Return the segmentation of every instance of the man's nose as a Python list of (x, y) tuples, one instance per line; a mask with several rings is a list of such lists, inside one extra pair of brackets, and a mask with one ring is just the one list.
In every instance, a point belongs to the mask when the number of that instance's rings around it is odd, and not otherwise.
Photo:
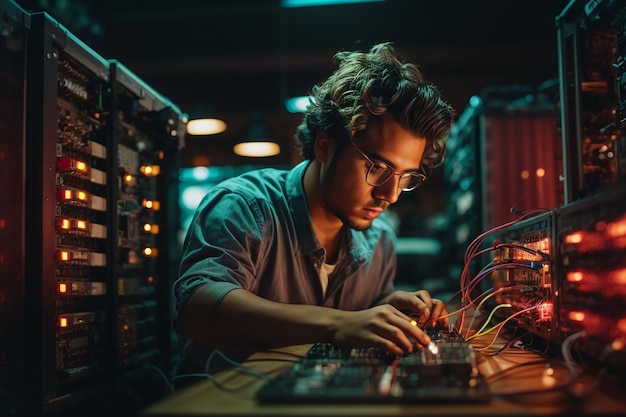
[(373, 196), (378, 199), (384, 200), (390, 203), (390, 204), (394, 204), (398, 199), (401, 192), (399, 187), (399, 183), (400, 179), (398, 175), (394, 175), (381, 185), (374, 187)]

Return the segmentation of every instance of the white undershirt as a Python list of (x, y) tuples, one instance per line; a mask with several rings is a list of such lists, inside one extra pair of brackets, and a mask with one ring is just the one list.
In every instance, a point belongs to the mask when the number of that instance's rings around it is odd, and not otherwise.
[(329, 264), (325, 262), (321, 264), (321, 267), (319, 272), (319, 276), (323, 295), (325, 296), (326, 291), (328, 284), (329, 279), (329, 275), (334, 271), (336, 264)]

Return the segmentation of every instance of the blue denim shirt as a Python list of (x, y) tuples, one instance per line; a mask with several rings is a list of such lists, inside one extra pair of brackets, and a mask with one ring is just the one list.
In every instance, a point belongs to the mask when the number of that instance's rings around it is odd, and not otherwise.
[[(345, 227), (344, 246), (334, 271), (330, 276), (327, 291), (323, 296), (318, 272), (325, 258), (325, 252), (314, 233), (303, 188), (303, 177), (308, 161), (303, 161), (290, 170), (259, 169), (225, 181), (212, 188), (199, 204), (184, 242), (179, 277), (174, 284), (174, 310), (175, 329), (179, 331), (178, 318), (186, 301), (199, 286), (208, 283), (215, 298), (220, 300), (231, 290), (241, 288), (273, 301), (286, 303), (316, 305), (348, 310), (368, 309), (393, 291), (393, 282), (396, 273), (395, 234), (383, 216), (376, 219), (368, 230), (359, 232)], [(189, 346), (194, 342), (181, 339), (186, 350), (199, 350)]]

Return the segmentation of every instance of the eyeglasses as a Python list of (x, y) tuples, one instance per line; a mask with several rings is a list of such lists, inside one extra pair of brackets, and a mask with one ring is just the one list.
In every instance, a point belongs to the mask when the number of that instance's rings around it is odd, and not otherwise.
[(390, 166), (380, 161), (374, 161), (363, 152), (352, 142), (352, 146), (368, 161), (369, 165), (365, 180), (370, 186), (381, 186), (395, 175), (399, 176), (399, 181), (398, 186), (401, 191), (411, 191), (417, 188), (426, 180), (426, 176), (424, 173), (412, 171), (413, 172), (397, 173)]

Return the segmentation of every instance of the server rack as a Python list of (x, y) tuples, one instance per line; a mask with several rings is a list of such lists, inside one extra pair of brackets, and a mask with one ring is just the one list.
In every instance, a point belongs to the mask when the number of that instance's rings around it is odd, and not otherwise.
[(603, 191), (626, 178), (626, 136), (623, 131), (625, 116), (624, 71), (626, 40), (624, 25), (626, 3), (622, 0), (600, 0), (588, 1), (572, 0), (556, 18), (558, 50), (563, 153), (566, 157), (564, 161), (565, 197), (564, 202), (569, 203)]
[[(178, 216), (178, 154), (184, 143), (186, 117), (179, 108), (118, 62), (100, 56), (45, 12), (27, 13), (21, 10), (2, 24), (18, 28), (10, 38), (5, 34), (2, 54), (10, 58), (1, 65), (11, 101), (3, 129), (9, 129), (0, 139), (0, 171), (9, 179), (0, 195), (3, 204), (0, 213), (0, 231), (11, 231), (10, 241), (2, 236), (0, 266), (12, 280), (2, 280), (3, 297), (11, 298), (9, 303), (0, 303), (3, 333), (10, 334), (2, 351), (12, 363), (2, 368), (10, 395), (2, 398), (2, 415), (30, 416), (60, 414), (129, 414), (166, 392), (174, 351), (170, 315), (170, 281), (175, 275), (178, 256), (176, 235)], [(3, 2), (3, 10), (15, 5)]]
[(567, 337), (582, 334), (576, 348), (588, 357), (604, 365), (610, 364), (611, 368), (626, 376), (626, 356), (623, 350), (623, 342), (626, 338), (626, 265), (626, 184), (618, 184), (605, 192), (596, 194), (566, 205), (559, 209), (556, 234), (558, 249), (555, 280), (560, 300), (558, 314), (559, 318), (557, 342), (562, 343)]
[[(178, 193), (178, 152), (184, 145), (185, 117), (176, 106), (153, 89), (117, 60), (110, 60), (112, 87), (112, 129), (114, 140), (111, 159), (116, 178), (116, 191), (114, 196), (117, 212), (113, 223), (116, 236), (113, 309), (116, 319), (116, 398), (131, 401), (135, 398), (157, 399), (166, 386), (154, 367), (164, 370), (171, 370), (175, 352), (169, 307), (171, 281), (177, 274), (178, 258), (177, 232), (179, 218)], [(157, 381), (146, 385), (146, 379)]]
[(563, 204), (562, 158), (557, 106), (553, 100), (553, 86), (557, 83), (550, 80), (536, 88), (524, 85), (499, 86), (488, 87), (478, 95), (471, 98), (468, 105), (455, 124), (449, 138), (449, 150), (444, 169), (450, 203), (447, 208), (451, 226), (449, 247), (458, 270), (463, 267), (465, 249), (471, 241), (485, 231), (516, 219), (529, 210), (540, 209), (550, 210)]
[[(510, 304), (514, 312), (529, 309), (527, 313), (514, 318), (515, 324), (556, 345), (576, 341), (576, 350), (585, 362), (624, 375), (626, 371), (626, 358), (623, 352), (623, 342), (626, 337), (626, 209), (625, 135), (624, 68), (626, 53), (626, 2), (615, 0), (574, 1), (570, 2), (556, 19), (559, 47), (559, 82), (564, 186), (563, 203), (549, 213), (538, 215), (500, 230), (494, 237), (499, 241), (512, 243), (524, 249), (498, 251), (492, 259), (496, 262), (508, 262), (518, 259), (540, 263), (536, 272), (509, 271), (492, 275), (491, 283), (495, 287), (511, 287), (529, 282), (535, 287), (531, 294), (499, 297), (497, 302)], [(528, 251), (541, 249), (540, 253), (530, 255)]]

